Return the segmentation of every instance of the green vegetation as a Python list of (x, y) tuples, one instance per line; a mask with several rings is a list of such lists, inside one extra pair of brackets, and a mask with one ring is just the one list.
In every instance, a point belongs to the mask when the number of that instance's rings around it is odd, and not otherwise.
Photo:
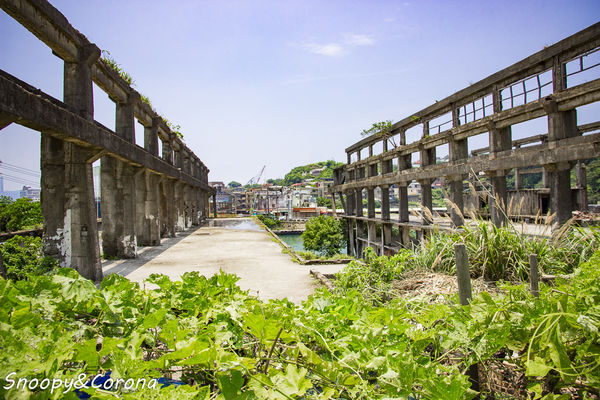
[(268, 216), (262, 215), (257, 215), (257, 217), (262, 224), (263, 224), (270, 229), (276, 229), (280, 228), (283, 224), (283, 221), (277, 220)]
[[(502, 286), (500, 295), (478, 294), (467, 307), (458, 305), (454, 295), (439, 305), (414, 298), (396, 298), (382, 305), (373, 305), (351, 287), (332, 294), (321, 289), (299, 307), (285, 300), (262, 302), (236, 286), (237, 277), (223, 273), (207, 278), (195, 272), (183, 274), (181, 281), (172, 282), (164, 275), (152, 275), (148, 281), (158, 287), (152, 290), (141, 289), (139, 285), (115, 274), (106, 277), (99, 288), (70, 269), (60, 269), (55, 275), (31, 277), (29, 281), (14, 282), (0, 279), (0, 348), (0, 397), (5, 398), (74, 398), (73, 392), (8, 388), (7, 374), (16, 371), (16, 377), (76, 379), (82, 373), (93, 375), (110, 371), (112, 379), (177, 377), (183, 385), (129, 390), (122, 388), (110, 391), (88, 388), (83, 390), (98, 399), (189, 398), (214, 399), (371, 399), (400, 398), (431, 399), (472, 399), (475, 395), (464, 372), (469, 366), (480, 363), (482, 374), (490, 374), (499, 366), (509, 371), (499, 379), (513, 379), (523, 373), (524, 383), (514, 397), (523, 398), (528, 394), (543, 399), (594, 398), (600, 386), (600, 286), (600, 251), (579, 266), (569, 282), (559, 281), (554, 288), (541, 284), (539, 299), (532, 297), (525, 285)], [(366, 268), (386, 281), (396, 268), (379, 271), (385, 260), (368, 256)], [(402, 265), (404, 255), (399, 255), (393, 265)]]
[(306, 223), (306, 228), (302, 235), (303, 243), (306, 250), (314, 251), (323, 255), (332, 256), (338, 253), (343, 246), (345, 246), (346, 241), (344, 237), (344, 232), (342, 222), (335, 219), (334, 217), (322, 216), (311, 218)]
[(342, 260), (353, 259), (353, 257), (345, 254), (338, 253), (331, 256), (324, 255), (320, 255), (310, 251), (298, 251), (297, 254), (305, 260), (316, 260), (327, 261)]
[[(286, 174), (283, 180), (283, 183), (288, 186), (293, 184), (302, 182), (306, 179), (311, 179), (320, 180), (333, 178), (333, 169), (334, 169), (344, 164), (343, 163), (339, 163), (332, 160), (314, 163), (296, 167)], [(321, 169), (323, 169), (318, 173), (312, 176), (311, 171)]]
[(230, 188), (237, 188), (242, 186), (241, 183), (240, 183), (236, 181), (232, 181), (230, 182), (229, 182), (227, 186)]
[(162, 117), (162, 119), (172, 132), (174, 132), (179, 138), (183, 139), (183, 135), (181, 131), (181, 126), (176, 124), (172, 123), (164, 117)]
[[(332, 201), (330, 197), (317, 197), (316, 202), (317, 202), (317, 206), (322, 207), (332, 208)], [(336, 200), (336, 208), (340, 209), (341, 207), (342, 209), (342, 204), (340, 200)]]
[(102, 50), (102, 60), (110, 67), (114, 70), (130, 85), (134, 85), (134, 81), (131, 75), (124, 70), (120, 64), (116, 62), (116, 60), (112, 58), (108, 50)]
[(37, 237), (22, 237), (18, 235), (0, 244), (0, 252), (1, 252), (8, 279), (17, 280), (27, 279), (32, 276), (40, 275), (48, 273), (56, 269), (58, 265), (55, 259), (43, 256), (41, 238)]
[(596, 158), (598, 159), (591, 160), (586, 164), (587, 188), (588, 202), (592, 204), (600, 204), (600, 158)]
[(42, 226), (43, 220), (40, 202), (35, 202), (27, 198), (22, 198), (12, 201), (9, 197), (3, 196), (0, 199), (0, 232), (8, 231), (9, 232), (21, 230), (37, 228)]
[(468, 252), (472, 278), (482, 277), (490, 281), (504, 280), (518, 283), (528, 279), (529, 267), (529, 254), (537, 254), (540, 270), (547, 274), (570, 274), (582, 262), (590, 258), (594, 249), (600, 247), (600, 228), (585, 229), (566, 226), (549, 239), (536, 239), (525, 236), (510, 227), (498, 228), (481, 220), (477, 225), (467, 227), (452, 234), (437, 231), (413, 249), (403, 249), (392, 257), (377, 257), (369, 247), (364, 255), (365, 261), (370, 268), (365, 268), (361, 263), (351, 263), (337, 276), (341, 287), (357, 290), (377, 304), (387, 301), (395, 296), (390, 282), (400, 278), (403, 272), (414, 269), (431, 271), (451, 275), (455, 275), (454, 243), (464, 243)]

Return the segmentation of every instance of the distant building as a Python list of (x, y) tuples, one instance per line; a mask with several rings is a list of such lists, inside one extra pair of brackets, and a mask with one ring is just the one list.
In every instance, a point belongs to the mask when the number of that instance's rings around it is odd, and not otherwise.
[(20, 198), (28, 198), (34, 201), (39, 201), (40, 199), (41, 189), (33, 188), (32, 188), (28, 186), (23, 186), (23, 188), (20, 192)]

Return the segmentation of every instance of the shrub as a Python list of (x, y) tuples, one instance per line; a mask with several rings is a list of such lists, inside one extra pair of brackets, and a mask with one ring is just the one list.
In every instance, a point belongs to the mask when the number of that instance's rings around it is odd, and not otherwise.
[(13, 231), (25, 229), (30, 229), (41, 225), (43, 221), (40, 202), (33, 201), (27, 198), (22, 198), (12, 201), (6, 197), (3, 197), (0, 201), (0, 231)]
[(54, 270), (58, 267), (57, 261), (51, 257), (43, 256), (41, 238), (37, 237), (22, 237), (17, 235), (3, 243), (0, 249), (2, 253), (4, 265), (8, 279), (17, 280), (22, 280), (26, 279), (31, 275), (41, 275), (46, 274)]
[(306, 229), (302, 236), (305, 250), (313, 251), (330, 256), (339, 253), (340, 249), (345, 245), (346, 241), (344, 237), (343, 227), (341, 222), (332, 217), (324, 216), (319, 216), (308, 220), (306, 224)]

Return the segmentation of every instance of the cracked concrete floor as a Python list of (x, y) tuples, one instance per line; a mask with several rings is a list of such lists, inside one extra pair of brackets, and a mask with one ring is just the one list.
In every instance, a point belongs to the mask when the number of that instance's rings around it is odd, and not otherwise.
[(196, 271), (208, 277), (222, 270), (237, 275), (241, 278), (237, 283), (241, 288), (262, 299), (285, 298), (297, 304), (306, 299), (320, 285), (309, 273), (310, 269), (315, 269), (323, 273), (333, 273), (341, 269), (344, 265), (301, 265), (294, 262), (288, 254), (283, 254), (280, 247), (265, 230), (241, 230), (219, 227), (201, 227), (178, 233), (176, 238), (163, 239), (160, 246), (138, 248), (138, 258), (127, 260), (108, 260), (103, 262), (103, 274), (117, 273), (133, 281), (141, 283), (153, 273), (165, 274), (174, 280), (189, 271)]

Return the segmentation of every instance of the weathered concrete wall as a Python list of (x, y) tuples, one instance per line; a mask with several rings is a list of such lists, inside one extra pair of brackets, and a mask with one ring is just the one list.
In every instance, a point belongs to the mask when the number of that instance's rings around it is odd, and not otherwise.
[[(449, 210), (454, 226), (461, 225), (465, 209), (480, 207), (479, 201), (463, 194), (463, 182), (469, 174), (485, 174), (490, 178), (492, 195), (485, 198), (493, 222), (499, 226), (504, 224), (508, 214), (506, 208), (512, 202), (522, 202), (523, 211), (533, 215), (546, 203), (555, 215), (556, 227), (570, 219), (574, 208), (585, 208), (585, 169), (579, 168), (578, 190), (573, 194), (570, 185), (570, 170), (578, 162), (600, 156), (600, 132), (583, 136), (584, 132), (598, 130), (598, 123), (577, 126), (576, 107), (600, 101), (600, 79), (590, 80), (572, 87), (568, 85), (566, 64), (574, 60), (579, 61), (588, 54), (600, 50), (600, 22), (549, 47), (454, 94), (402, 119), (383, 134), (369, 136), (347, 148), (347, 164), (335, 170), (333, 192), (350, 200), (345, 208), (350, 240), (348, 247), (350, 253), (360, 255), (365, 245), (373, 246), (380, 254), (396, 250), (386, 237), (391, 225), (401, 228), (398, 241), (402, 246), (410, 243), (409, 231), (414, 230), (417, 237), (427, 234), (431, 220), (429, 213), (424, 211), (420, 224), (409, 223), (406, 187), (413, 181), (418, 181), (422, 186), (421, 209), (431, 210), (431, 181), (442, 176), (449, 184)], [(377, 186), (384, 190), (393, 184), (399, 187), (399, 217), (397, 221), (389, 221), (389, 204), (382, 204), (382, 218), (375, 218), (372, 213), (362, 216), (362, 192), (371, 193)], [(507, 190), (506, 175), (516, 169), (517, 185), (521, 187), (519, 169), (542, 166), (549, 198), (543, 199), (544, 193), (512, 192)], [(547, 117), (549, 133), (512, 141), (511, 126), (537, 117)], [(475, 150), (470, 158), (467, 138), (486, 133), (489, 138), (489, 148)], [(449, 146), (450, 162), (436, 164), (436, 149), (440, 146)], [(422, 138), (407, 144), (406, 130), (420, 125), (423, 130)], [(552, 94), (542, 97), (542, 76), (551, 71)], [(373, 235), (375, 225), (382, 226), (382, 239)], [(420, 165), (411, 165), (413, 153), (419, 153)], [(382, 153), (374, 154), (374, 147), (381, 142)], [(528, 81), (527, 94), (512, 89), (524, 87)], [(531, 83), (536, 81), (539, 87), (531, 90)], [(368, 195), (369, 211), (373, 202)], [(397, 166), (396, 171), (389, 166), (394, 162)], [(366, 148), (368, 157), (364, 158)]]
[[(208, 185), (208, 169), (181, 140), (122, 77), (101, 59), (99, 48), (69, 24), (68, 20), (45, 0), (0, 0), (0, 7), (51, 48), (54, 54), (64, 61), (64, 99), (60, 101), (0, 70), (0, 128), (15, 122), (41, 132), (42, 210), (44, 217), (43, 247), (45, 254), (58, 258), (61, 265), (75, 268), (85, 277), (98, 281), (102, 278), (93, 186), (92, 163), (101, 159), (102, 250), (107, 257), (136, 258), (138, 245), (159, 245), (161, 236), (173, 236), (176, 230), (200, 223), (198, 211), (205, 207), (203, 200), (215, 192)], [(96, 83), (116, 103), (115, 132), (94, 121), (92, 81)], [(144, 127), (144, 149), (135, 144), (135, 117)], [(158, 139), (163, 142), (163, 155), (158, 155)]]

